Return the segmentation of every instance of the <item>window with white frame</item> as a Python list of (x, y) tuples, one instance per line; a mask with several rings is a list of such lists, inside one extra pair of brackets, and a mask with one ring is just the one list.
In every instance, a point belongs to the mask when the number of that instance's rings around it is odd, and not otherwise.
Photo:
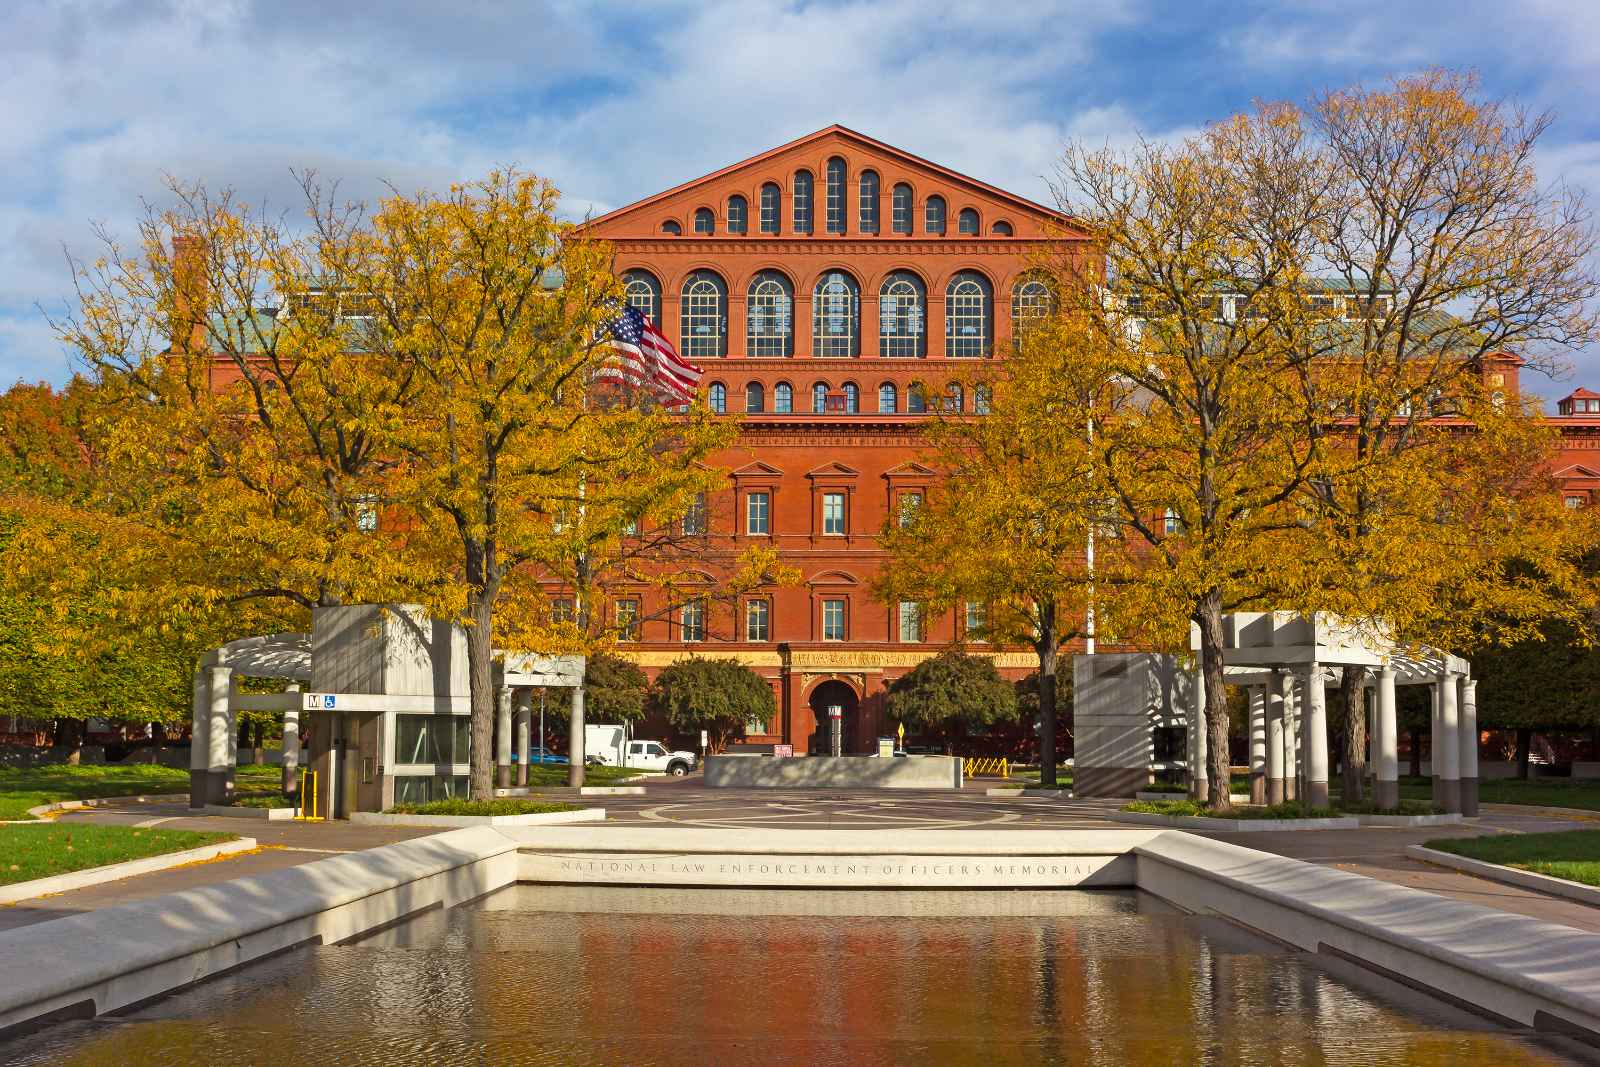
[(793, 413), (793, 393), (792, 386), (786, 382), (779, 382), (774, 386), (773, 395), (773, 412), (782, 414)]
[(915, 520), (923, 501), (923, 493), (919, 490), (908, 490), (900, 493), (897, 499), (897, 523), (902, 528), (909, 527)]
[(926, 353), (925, 318), (926, 293), (921, 280), (909, 272), (899, 271), (888, 276), (881, 288), (879, 301), (880, 357), (923, 357)]
[(764, 388), (760, 382), (749, 382), (746, 387), (745, 409), (747, 413), (760, 413), (764, 411)]
[(715, 231), (714, 214), (710, 208), (699, 208), (694, 215), (694, 230), (697, 235), (712, 235)]
[(929, 196), (925, 206), (925, 232), (929, 234), (943, 235), (946, 231), (946, 205), (944, 200), (940, 195)]
[(879, 181), (877, 173), (871, 170), (864, 170), (859, 177), (859, 229), (862, 234), (877, 234), (879, 226)]
[(729, 197), (727, 203), (727, 229), (730, 234), (745, 234), (747, 227), (747, 202), (743, 196), (735, 194)]
[(822, 414), (826, 409), (826, 400), (829, 389), (827, 382), (814, 382), (813, 391), (813, 413)]
[(640, 270), (628, 271), (624, 276), (626, 303), (630, 306), (637, 308), (649, 322), (659, 328), (660, 324), (661, 292), (659, 283), (651, 273)]
[(682, 642), (703, 642), (705, 638), (705, 603), (698, 599), (683, 605), (680, 613), (681, 637)]
[(770, 494), (766, 491), (753, 491), (747, 494), (747, 535), (766, 535), (770, 533)]
[(846, 192), (846, 163), (841, 157), (834, 157), (829, 159), (826, 165), (826, 229), (829, 234), (845, 234)]
[(844, 641), (846, 637), (846, 600), (830, 598), (823, 600), (821, 605), (822, 639), (826, 641)]
[(860, 296), (859, 287), (852, 276), (842, 271), (829, 271), (818, 281), (813, 294), (813, 356), (854, 357), (859, 356), (859, 312)]
[(846, 381), (841, 388), (844, 395), (846, 412), (852, 414), (859, 413), (859, 389), (855, 383)]
[(893, 413), (897, 412), (898, 403), (897, 390), (894, 384), (886, 382), (880, 385), (878, 393), (878, 409), (880, 413)]
[(892, 189), (892, 231), (897, 234), (911, 234), (913, 229), (914, 197), (911, 185), (904, 183), (898, 183)]
[(726, 388), (724, 384), (719, 382), (714, 382), (708, 387), (707, 400), (708, 406), (711, 411), (718, 414), (726, 414)]
[(918, 643), (923, 641), (923, 631), (921, 605), (917, 602), (901, 601), (898, 606), (898, 627), (899, 641), (909, 643)]
[(958, 215), (958, 233), (964, 235), (977, 235), (980, 231), (978, 214), (974, 209), (966, 208), (960, 211)]
[(964, 607), (964, 631), (967, 637), (976, 640), (981, 640), (980, 636), (986, 624), (986, 612), (982, 603), (975, 601), (966, 601)]
[(617, 641), (630, 642), (637, 640), (639, 609), (639, 601), (635, 598), (621, 598), (616, 603), (616, 619)]
[(781, 198), (781, 190), (778, 184), (769, 182), (763, 185), (760, 192), (760, 233), (774, 236), (780, 232)]
[(709, 270), (696, 270), (687, 277), (682, 288), (680, 323), (681, 328), (680, 349), (683, 355), (691, 357), (720, 357), (726, 355), (726, 287), (719, 275)]
[(791, 355), (793, 342), (792, 288), (787, 278), (778, 271), (767, 270), (759, 272), (751, 282), (747, 300), (747, 353), (752, 356), (776, 356), (785, 357)]
[(682, 522), (682, 528), (684, 535), (690, 536), (707, 534), (707, 507), (706, 496), (703, 492), (697, 494), (694, 501), (684, 516)]
[(810, 234), (812, 229), (813, 178), (809, 171), (801, 170), (796, 172), (793, 178), (792, 197), (792, 227), (794, 232), (800, 234)]
[(846, 532), (846, 501), (844, 493), (830, 492), (822, 494), (822, 534), (832, 536), (843, 536)]
[(770, 604), (766, 599), (746, 601), (746, 613), (745, 640), (753, 642), (767, 642), (770, 638)]
[(991, 297), (989, 283), (982, 275), (969, 271), (957, 274), (950, 282), (946, 295), (946, 355), (952, 357), (983, 357), (990, 354), (991, 326)]

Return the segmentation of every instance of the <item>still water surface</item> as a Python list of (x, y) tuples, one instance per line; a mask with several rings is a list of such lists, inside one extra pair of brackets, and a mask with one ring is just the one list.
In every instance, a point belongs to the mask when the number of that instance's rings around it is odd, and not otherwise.
[(1074, 1064), (1513, 1065), (1568, 1063), (1559, 1047), (1511, 1034), (1400, 989), (1352, 984), (1313, 958), (1272, 945), (1219, 920), (1181, 915), (1146, 894), (1115, 892), (985, 893), (810, 893), (564, 889), (522, 886), (447, 912), (437, 912), (355, 944), (295, 951), (118, 1018), (72, 1023), (0, 1047), (0, 1062), (25, 1064), (733, 1064)]

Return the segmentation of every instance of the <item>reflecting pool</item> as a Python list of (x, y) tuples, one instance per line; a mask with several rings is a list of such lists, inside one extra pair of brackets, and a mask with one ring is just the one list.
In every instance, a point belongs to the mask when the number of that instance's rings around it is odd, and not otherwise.
[(1257, 1064), (1555, 1064), (1570, 1047), (1500, 1030), (1462, 1012), (1257, 938), (1222, 920), (1182, 915), (1148, 895), (1128, 892), (872, 893), (555, 888), (524, 885), (446, 912), (435, 912), (357, 943), (291, 952), (116, 1018), (71, 1023), (0, 1046), (0, 1062), (28, 1064), (659, 1064), (1104, 1064), (1108, 1065)]

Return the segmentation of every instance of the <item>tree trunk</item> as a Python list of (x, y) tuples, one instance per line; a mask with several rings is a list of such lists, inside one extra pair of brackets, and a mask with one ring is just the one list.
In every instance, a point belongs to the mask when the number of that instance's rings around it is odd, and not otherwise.
[(1341, 689), (1344, 705), (1344, 719), (1341, 781), (1344, 805), (1358, 804), (1363, 800), (1364, 782), (1367, 771), (1367, 729), (1363, 682), (1365, 671), (1363, 667), (1345, 666), (1342, 671)]
[(1200, 633), (1201, 670), (1203, 675), (1205, 698), (1205, 719), (1207, 738), (1208, 799), (1207, 808), (1218, 811), (1231, 811), (1231, 768), (1229, 738), (1229, 718), (1223, 664), (1222, 598), (1220, 592), (1214, 590), (1201, 599), (1197, 613)]
[(493, 798), (494, 768), (493, 736), (496, 714), (496, 698), (492, 669), (492, 601), (479, 590), (469, 592), (468, 619), (466, 629), (471, 717), (469, 789), (472, 800), (489, 800)]
[(1409, 747), (1410, 751), (1408, 772), (1411, 777), (1421, 777), (1421, 760), (1422, 734), (1420, 729), (1412, 729), (1407, 732), (1410, 742)]
[(1041, 605), (1040, 626), (1041, 639), (1034, 643), (1039, 665), (1038, 683), (1040, 715), (1040, 783), (1042, 788), (1055, 788), (1057, 784), (1057, 772), (1055, 742), (1057, 719), (1056, 694), (1056, 664), (1058, 652), (1058, 637), (1054, 623), (1054, 607)]
[(1530, 775), (1531, 743), (1533, 732), (1530, 728), (1518, 728), (1516, 732), (1516, 749), (1517, 779), (1527, 781)]

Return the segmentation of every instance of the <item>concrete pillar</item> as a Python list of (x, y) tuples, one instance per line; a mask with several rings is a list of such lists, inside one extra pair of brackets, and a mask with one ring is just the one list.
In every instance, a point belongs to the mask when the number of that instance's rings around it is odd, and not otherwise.
[(496, 691), (497, 709), (495, 732), (497, 775), (497, 785), (501, 788), (509, 787), (511, 783), (512, 718), (511, 691), (502, 685)]
[(1301, 703), (1294, 675), (1286, 670), (1280, 680), (1283, 699), (1284, 741), (1283, 747), (1284, 773), (1284, 801), (1296, 800), (1300, 794), (1299, 781), (1301, 769), (1300, 746), (1300, 727)]
[[(300, 749), (299, 728), (300, 710), (295, 708), (285, 710), (282, 745), (282, 775), (283, 791), (288, 795), (295, 795), (298, 791), (298, 778)], [(287, 687), (287, 692), (298, 695), (301, 690), (300, 684), (293, 684)]]
[(1327, 807), (1329, 802), (1329, 761), (1326, 714), (1326, 692), (1320, 666), (1314, 662), (1306, 670), (1303, 682), (1307, 699), (1302, 724), (1305, 751), (1306, 805), (1315, 808)]
[(582, 685), (573, 687), (571, 710), (569, 721), (569, 786), (581, 787), (584, 781), (585, 759), (584, 706), (584, 691)]
[(1267, 734), (1266, 753), (1266, 803), (1274, 805), (1281, 804), (1284, 799), (1284, 754), (1285, 750), (1283, 677), (1275, 671), (1265, 691), (1267, 708), (1266, 727)]
[(1190, 797), (1202, 801), (1208, 800), (1207, 739), (1204, 677), (1200, 669), (1190, 673), (1190, 696), (1187, 722), (1188, 756), (1190, 778)]
[(1479, 811), (1478, 792), (1478, 777), (1479, 730), (1477, 724), (1476, 681), (1462, 675), (1460, 682), (1459, 733), (1460, 741), (1459, 772), (1459, 788), (1460, 810), (1465, 817), (1476, 817)]
[(237, 743), (232, 697), (234, 688), (232, 669), (227, 667), (206, 667), (208, 679), (207, 694), (208, 706), (207, 751), (208, 756), (206, 804), (231, 804), (234, 790)]
[(1429, 756), (1432, 793), (1432, 802), (1434, 806), (1443, 809), (1442, 787), (1440, 775), (1441, 765), (1440, 749), (1441, 739), (1440, 707), (1439, 688), (1437, 684), (1430, 683), (1429, 688), (1431, 708), (1430, 719), (1430, 749)]
[(1458, 689), (1456, 676), (1447, 672), (1441, 674), (1437, 688), (1439, 696), (1439, 721), (1440, 731), (1435, 738), (1435, 769), (1439, 777), (1440, 789), (1440, 805), (1447, 813), (1459, 813), (1461, 809), (1460, 788), (1460, 751)]
[(210, 714), (209, 673), (208, 668), (200, 668), (195, 673), (192, 686), (190, 793), (189, 807), (193, 809), (204, 808), (209, 791), (209, 718)]
[(1385, 666), (1379, 670), (1376, 705), (1374, 749), (1376, 756), (1376, 780), (1374, 792), (1374, 805), (1380, 809), (1394, 809), (1399, 807), (1397, 720), (1395, 674), (1392, 666)]
[(527, 786), (529, 782), (531, 721), (532, 713), (532, 694), (530, 689), (520, 689), (515, 692), (513, 700), (516, 723), (516, 735), (518, 758), (516, 781), (517, 786)]
[(1260, 805), (1266, 802), (1267, 792), (1268, 756), (1267, 699), (1266, 688), (1259, 686), (1253, 686), (1248, 689), (1249, 699), (1250, 794), (1252, 804)]

